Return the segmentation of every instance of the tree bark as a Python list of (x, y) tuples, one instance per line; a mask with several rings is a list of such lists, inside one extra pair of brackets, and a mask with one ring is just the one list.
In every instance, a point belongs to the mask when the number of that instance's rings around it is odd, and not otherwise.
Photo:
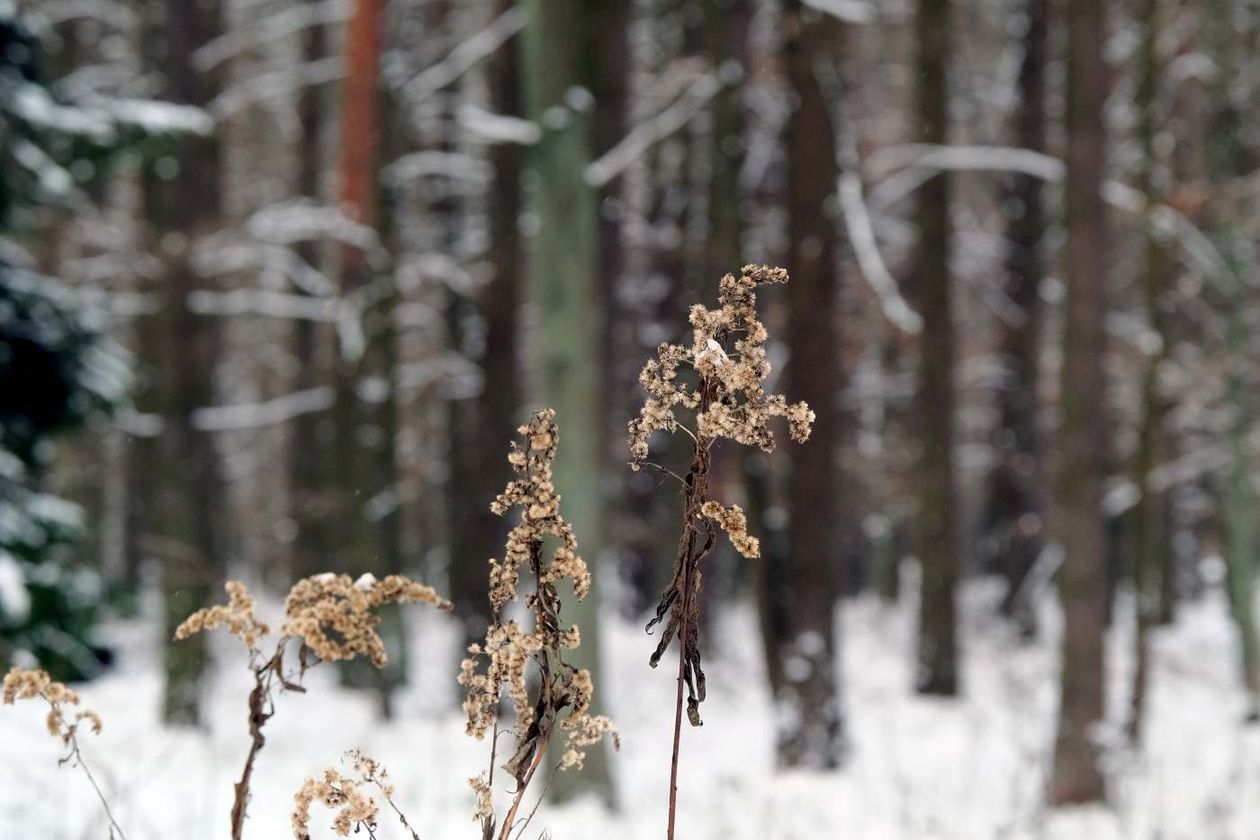
[(1103, 510), (1106, 418), (1101, 396), (1105, 393), (1107, 243), (1105, 235), (1106, 215), (1101, 190), (1105, 172), (1105, 140), (1103, 108), (1107, 87), (1104, 4), (1094, 0), (1069, 0), (1066, 7), (1068, 64), (1066, 125), (1067, 145), (1065, 274), (1067, 279), (1059, 448), (1062, 460), (1057, 485), (1058, 528), (1065, 554), (1059, 578), (1064, 617), (1060, 706), (1049, 790), (1050, 805), (1099, 802), (1106, 794), (1093, 730), (1103, 718), (1106, 544)]
[[(1132, 547), (1132, 578), (1136, 610), (1135, 649), (1135, 674), (1131, 689), (1127, 735), (1136, 744), (1141, 740), (1150, 670), (1150, 632), (1159, 621), (1160, 593), (1166, 590), (1160, 579), (1170, 536), (1165, 523), (1166, 495), (1154, 488), (1150, 473), (1163, 461), (1165, 401), (1159, 392), (1158, 379), (1159, 367), (1166, 357), (1168, 338), (1162, 306), (1168, 260), (1148, 215), (1142, 228), (1143, 256), (1141, 284), (1148, 327), (1159, 337), (1159, 349), (1146, 360), (1141, 387), (1141, 416), (1132, 470), (1139, 497), (1133, 516)], [(1135, 106), (1138, 113), (1137, 137), (1143, 158), (1137, 186), (1144, 194), (1148, 208), (1155, 208), (1162, 200), (1156, 181), (1157, 162), (1154, 141), (1157, 129), (1156, 111), (1161, 65), (1158, 48), (1161, 27), (1160, 0), (1143, 0), (1137, 14), (1143, 28), (1138, 59), (1138, 80)]]
[[(328, 456), (334, 440), (335, 430), (331, 417), (324, 413), (307, 413), (293, 419), (289, 454), (291, 509), (296, 528), (290, 570), (292, 577), (299, 578), (329, 570), (330, 559), (336, 550), (329, 519), (333, 509), (329, 485), (335, 470)], [(318, 204), (323, 203), (323, 127), (326, 116), (325, 91), (321, 86), (308, 85), (301, 88), (297, 106), (300, 125), (298, 191)], [(299, 365), (293, 386), (300, 391), (315, 388), (330, 379), (326, 358), (327, 330), (313, 320), (297, 319), (293, 328), (293, 351)], [(325, 58), (328, 51), (327, 32), (323, 24), (313, 22), (303, 31), (301, 42), (303, 64), (311, 65)], [(318, 267), (323, 259), (318, 242), (303, 242), (298, 247), (298, 255), (313, 267)], [(309, 5), (317, 5), (321, 0), (306, 0)]]
[[(955, 598), (959, 569), (954, 461), (954, 329), (951, 301), (950, 259), (952, 250), (949, 215), (950, 185), (948, 173), (938, 173), (919, 188), (915, 212), (919, 241), (913, 285), (924, 327), (920, 339), (920, 369), (916, 400), (922, 443), (918, 475), (917, 548), (922, 572), (919, 615), (916, 690), (924, 694), (952, 696), (958, 692), (958, 677)], [(916, 19), (918, 84), (916, 90), (917, 142), (942, 145), (948, 140), (948, 62), (950, 51), (950, 3), (946, 0), (917, 0)]]
[(783, 49), (786, 73), (796, 100), (785, 130), (787, 162), (788, 261), (789, 355), (785, 387), (793, 399), (805, 399), (817, 414), (810, 439), (806, 445), (789, 447), (787, 588), (794, 594), (776, 654), (782, 659), (781, 686), (775, 700), (781, 710), (777, 750), (779, 764), (790, 767), (834, 768), (840, 764), (844, 748), (844, 728), (839, 705), (834, 611), (837, 599), (838, 559), (836, 455), (839, 435), (838, 396), (841, 390), (836, 319), (838, 230), (833, 198), (838, 180), (837, 148), (829, 105), (817, 75), (817, 66), (828, 59), (839, 30), (834, 22), (791, 1), (785, 8)]
[[(364, 340), (360, 352), (343, 342), (338, 359), (334, 410), (336, 462), (339, 466), (336, 505), (338, 567), (354, 575), (398, 573), (402, 570), (398, 473), (395, 446), (397, 435), (397, 337), (393, 319), (397, 293), (393, 278), (380, 274), (362, 248), (343, 244), (340, 254), (341, 296), (357, 305)], [(384, 136), (380, 66), (384, 28), (384, 0), (355, 0), (346, 40), (347, 73), (342, 92), (339, 196), (342, 212), (353, 222), (377, 228), (379, 144)], [(378, 691), (382, 716), (392, 715), (391, 692), (405, 677), (405, 650), (399, 611), (391, 608), (382, 611), (382, 634), (392, 661), (380, 671), (361, 661), (351, 662), (341, 670), (344, 683), (373, 687)]]
[[(540, 317), (539, 333), (543, 398), (555, 411), (561, 439), (554, 468), (556, 486), (595, 580), (600, 580), (602, 486), (597, 473), (602, 460), (599, 366), (601, 316), (596, 195), (584, 179), (584, 169), (591, 156), (590, 115), (592, 105), (587, 88), (587, 47), (593, 11), (581, 0), (527, 0), (523, 50), (525, 97), (528, 117), (539, 124), (543, 136), (530, 149), (528, 164), (534, 177), (528, 200), (539, 224), (532, 239), (530, 264)], [(589, 750), (583, 774), (558, 774), (549, 790), (556, 799), (567, 799), (580, 792), (590, 792), (611, 803), (614, 795), (606, 749), (602, 744)], [(580, 626), (583, 644), (571, 657), (575, 665), (589, 669), (599, 686), (599, 596), (597, 585), (583, 603), (565, 598), (565, 618)]]
[[(999, 423), (992, 440), (998, 463), (989, 478), (989, 500), (985, 526), (986, 540), (992, 547), (991, 567), (1008, 581), (1001, 607), (1004, 614), (1013, 617), (1026, 639), (1036, 635), (1036, 613), (1025, 581), (1043, 547), (1045, 533), (1043, 488), (1045, 475), (1039, 428), (1039, 351), (1042, 321), (1040, 288), (1043, 272), (1041, 245), (1046, 226), (1042, 202), (1042, 180), (1031, 175), (1015, 175), (1008, 190), (1009, 203), (1017, 208), (1007, 223), (1006, 294), (1018, 310), (1018, 320), (1000, 324), (999, 350), (1007, 374), (998, 397)], [(1024, 52), (1018, 78), (1019, 105), (1016, 115), (1016, 146), (1035, 151), (1045, 151), (1045, 79), (1049, 0), (1025, 0), (1024, 8), (1028, 25), (1023, 37)]]
[[(460, 297), (453, 320), (461, 321), (473, 315), (481, 319), (484, 339), (478, 364), (483, 378), (482, 390), (475, 400), (450, 402), (451, 468), (456, 477), (450, 489), (450, 569), (451, 597), (469, 642), (484, 636), (489, 613), (487, 559), (501, 555), (509, 522), (491, 512), (488, 505), (512, 476), (502, 457), (502, 448), (513, 438), (521, 405), (521, 372), (517, 350), (517, 315), (520, 302), (522, 251), (518, 226), (522, 203), (521, 184), (525, 153), (518, 143), (498, 143), (490, 148), (489, 157), (493, 172), (487, 210), (490, 278), (472, 299)], [(509, 39), (487, 60), (487, 81), (492, 112), (511, 116), (522, 114), (519, 47), (516, 39)], [(492, 15), (498, 16), (514, 5), (513, 0), (496, 0)], [(454, 323), (452, 336), (460, 335), (460, 324)]]

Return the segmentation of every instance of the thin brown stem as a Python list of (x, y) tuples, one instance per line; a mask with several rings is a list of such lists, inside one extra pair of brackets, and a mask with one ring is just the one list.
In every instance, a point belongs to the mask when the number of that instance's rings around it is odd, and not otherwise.
[(116, 831), (118, 840), (126, 840), (125, 834), (119, 825), (113, 814), (108, 802), (90, 769), (83, 759), (76, 736), (70, 735), (71, 757), (76, 765), (82, 770), (97, 796), (104, 810), (110, 825), (111, 837)]
[(509, 840), (514, 821), (529, 784), (534, 774), (546, 755), (549, 739), (544, 739), (537, 747), (534, 758), (525, 776), (519, 785), (512, 804), (500, 828), (499, 840)]
[[(673, 840), (675, 833), (677, 782), (680, 748), (686, 661), (686, 649), (684, 643), (679, 643), (679, 658), (671, 765), (667, 836), (668, 840)], [(690, 572), (687, 568), (684, 572), (684, 601), (679, 636), (685, 638), (687, 627), (689, 605), (687, 601), (690, 594)]]
[(273, 713), (267, 711), (267, 705), (270, 701), (272, 678), (280, 668), (279, 659), (282, 648), (278, 648), (277, 652), (265, 665), (253, 668), (256, 682), (249, 696), (249, 729), (252, 742), (239, 780), (234, 787), (234, 800), (231, 812), (231, 840), (242, 840), (253, 770), (258, 755), (265, 744), (265, 738), (261, 730)]

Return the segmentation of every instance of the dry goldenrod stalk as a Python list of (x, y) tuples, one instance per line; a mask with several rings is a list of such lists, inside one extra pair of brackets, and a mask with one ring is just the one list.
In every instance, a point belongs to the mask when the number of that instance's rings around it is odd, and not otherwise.
[(785, 269), (745, 265), (738, 277), (728, 274), (719, 281), (719, 309), (693, 306), (688, 317), (694, 334), (690, 345), (661, 344), (655, 358), (647, 362), (638, 379), (648, 395), (639, 415), (628, 423), (632, 470), (649, 465), (673, 474), (648, 460), (650, 438), (657, 430), (683, 431), (694, 441), (691, 465), (683, 480), (683, 527), (671, 581), (647, 627), (649, 632), (662, 621), (666, 626), (649, 663), (655, 668), (676, 635), (680, 642), (680, 654), (670, 792), (668, 837), (673, 838), (684, 684), (687, 690), (687, 716), (692, 726), (700, 726), (699, 704), (705, 699), (706, 689), (699, 647), (700, 563), (712, 549), (716, 539), (715, 525), (725, 531), (736, 550), (750, 559), (759, 556), (759, 540), (748, 534), (745, 515), (738, 506), (724, 506), (709, 497), (709, 476), (713, 444), (722, 437), (770, 452), (776, 443), (768, 424), (773, 416), (785, 417), (791, 439), (803, 443), (809, 436), (815, 413), (803, 402), (789, 404), (783, 396), (766, 394), (763, 383), (770, 370), (764, 346), (769, 334), (755, 313), (755, 287), (788, 282)]
[(50, 708), (45, 722), (49, 733), (60, 739), (69, 752), (59, 760), (60, 765), (69, 762), (81, 768), (99, 799), (109, 822), (110, 837), (125, 840), (125, 835), (115, 818), (103, 793), (90, 769), (83, 759), (78, 740), (79, 725), (86, 724), (93, 734), (99, 734), (102, 729), (101, 718), (91, 709), (74, 710), (72, 716), (70, 707), (80, 706), (80, 696), (60, 682), (53, 681), (46, 671), (12, 667), (4, 678), (2, 693), (4, 705), (12, 705), (16, 700), (43, 699)]
[(355, 749), (347, 753), (356, 776), (348, 777), (333, 769), (325, 770), (321, 781), (308, 777), (294, 796), (295, 806), (291, 819), (295, 840), (310, 840), (309, 825), (311, 808), (315, 801), (336, 812), (331, 827), (339, 835), (346, 836), (352, 832), (365, 831), (369, 837), (375, 837), (379, 808), (375, 801), (361, 790), (362, 786), (371, 785), (377, 789), (414, 840), (420, 840), (418, 835), (393, 800), (394, 789), (385, 768), (376, 760)]
[[(268, 625), (257, 620), (254, 601), (242, 583), (230, 580), (225, 586), (230, 602), (195, 611), (176, 629), (175, 639), (184, 639), (193, 634), (223, 626), (247, 647), (255, 684), (249, 695), (249, 728), (251, 744), (240, 779), (236, 784), (231, 817), (231, 835), (234, 840), (242, 838), (253, 770), (258, 754), (266, 743), (262, 729), (275, 712), (273, 689), (305, 692), (300, 683), (307, 669), (320, 661), (340, 661), (366, 655), (378, 669), (386, 663), (385, 646), (377, 631), (380, 619), (372, 610), (386, 603), (427, 603), (448, 610), (451, 603), (439, 597), (431, 587), (421, 585), (403, 576), (391, 575), (380, 581), (368, 573), (354, 582), (349, 576), (326, 573), (299, 580), (291, 589), (284, 603), (285, 620), (273, 651), (266, 656), (257, 644), (271, 633)], [(284, 656), (291, 640), (299, 641), (297, 666), (286, 669)], [(317, 661), (309, 661), (312, 653)]]
[[(578, 627), (563, 627), (559, 618), (560, 600), (556, 585), (562, 580), (571, 580), (577, 599), (584, 598), (591, 588), (590, 573), (580, 556), (572, 529), (559, 512), (560, 499), (553, 484), (552, 467), (558, 440), (552, 409), (536, 412), (520, 430), (525, 445), (513, 444), (508, 459), (517, 475), (490, 507), (500, 516), (519, 506), (522, 518), (508, 535), (503, 560), (490, 560), (490, 597), (493, 616), (484, 642), (469, 647), (470, 657), (462, 661), (459, 683), (466, 687), (467, 733), (480, 739), (493, 729), (497, 735), (499, 698), (505, 693), (514, 705), (516, 750), (502, 768), (516, 781), (516, 793), (500, 828), (499, 839), (507, 840), (526, 790), (543, 760), (557, 728), (568, 734), (559, 769), (580, 768), (587, 748), (607, 734), (617, 743), (615, 728), (606, 717), (589, 714), (594, 688), (589, 671), (565, 663), (561, 652), (580, 646)], [(491, 802), (497, 737), (493, 738), (489, 773), (469, 780), (478, 800), (474, 819), (481, 822), (486, 840), (494, 836), (495, 819)], [(534, 588), (524, 601), (533, 614), (533, 627), (528, 630), (515, 620), (503, 620), (502, 608), (517, 599), (522, 566), (532, 573)], [(560, 543), (548, 561), (544, 559), (544, 537), (552, 537)], [(529, 680), (531, 667), (537, 680)]]

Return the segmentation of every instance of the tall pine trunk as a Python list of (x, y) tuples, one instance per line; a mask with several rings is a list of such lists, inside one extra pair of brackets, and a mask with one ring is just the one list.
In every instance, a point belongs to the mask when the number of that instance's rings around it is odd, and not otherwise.
[(1061, 695), (1049, 791), (1050, 805), (1098, 802), (1106, 795), (1094, 731), (1103, 716), (1104, 667), (1103, 641), (1106, 618), (1106, 541), (1103, 509), (1106, 419), (1102, 398), (1106, 384), (1104, 377), (1107, 251), (1105, 233), (1106, 215), (1101, 190), (1105, 172), (1105, 138), (1103, 111), (1108, 79), (1104, 61), (1105, 15), (1100, 0), (1068, 0), (1066, 7), (1068, 64), (1066, 125), (1067, 145), (1065, 270), (1067, 285), (1061, 388), (1061, 415), (1058, 444), (1061, 460), (1057, 485), (1057, 529), (1065, 553), (1059, 581), (1064, 615), (1061, 673)]
[[(1027, 174), (1014, 175), (1008, 194), (1015, 209), (1007, 226), (1006, 294), (1018, 311), (1017, 321), (1000, 324), (999, 350), (1006, 373), (998, 398), (999, 424), (993, 437), (997, 463), (989, 478), (989, 500), (985, 526), (986, 538), (992, 546), (992, 568), (1006, 579), (1007, 590), (1002, 603), (1003, 613), (1014, 618), (1025, 638), (1036, 634), (1035, 603), (1025, 581), (1043, 547), (1045, 534), (1044, 471), (1038, 420), (1039, 352), (1042, 319), (1040, 289), (1043, 270), (1041, 247), (1045, 229), (1041, 179)], [(1018, 77), (1018, 105), (1015, 120), (1017, 146), (1035, 151), (1045, 151), (1045, 80), (1049, 0), (1026, 0), (1024, 7), (1027, 25), (1023, 38), (1024, 51)]]
[(1156, 112), (1161, 65), (1158, 48), (1161, 29), (1160, 0), (1143, 0), (1137, 16), (1143, 28), (1138, 58), (1138, 80), (1135, 105), (1138, 116), (1137, 137), (1143, 157), (1138, 186), (1147, 201), (1148, 214), (1142, 229), (1143, 244), (1141, 285), (1144, 309), (1149, 327), (1159, 339), (1159, 349), (1147, 359), (1141, 383), (1141, 414), (1132, 470), (1139, 497), (1133, 515), (1132, 546), (1132, 576), (1136, 613), (1135, 648), (1135, 673), (1131, 690), (1127, 733), (1131, 741), (1140, 743), (1150, 672), (1150, 633), (1159, 620), (1161, 593), (1170, 589), (1159, 580), (1164, 569), (1162, 559), (1169, 551), (1166, 496), (1152, 485), (1151, 472), (1163, 461), (1165, 403), (1159, 391), (1158, 370), (1166, 356), (1168, 339), (1162, 308), (1168, 257), (1155, 233), (1150, 214), (1162, 199), (1156, 181), (1157, 162), (1154, 142), (1157, 129)]
[[(527, 0), (524, 36), (524, 80), (527, 114), (542, 129), (539, 141), (530, 149), (528, 164), (532, 175), (529, 203), (539, 225), (530, 245), (532, 278), (538, 307), (543, 401), (555, 410), (560, 437), (554, 480), (584, 555), (598, 582), (602, 539), (601, 425), (599, 365), (601, 316), (596, 193), (585, 181), (584, 170), (591, 157), (591, 96), (585, 85), (592, 11), (583, 0)], [(582, 791), (613, 801), (613, 788), (605, 746), (590, 749), (583, 774), (557, 774), (549, 792), (565, 800)], [(581, 604), (566, 596), (564, 618), (581, 626), (583, 645), (572, 657), (574, 665), (590, 669), (599, 685), (599, 595), (597, 586)]]
[[(163, 421), (155, 477), (160, 488), (146, 514), (156, 513), (150, 547), (161, 560), (165, 640), (171, 640), (175, 629), (188, 614), (209, 602), (223, 573), (227, 525), (221, 467), (212, 433), (198, 429), (192, 420), (196, 409), (213, 403), (221, 337), (215, 318), (192, 313), (188, 298), (212, 282), (195, 271), (191, 254), (199, 238), (211, 233), (222, 215), (221, 144), (217, 137), (179, 137), (173, 155), (177, 168), (173, 178), (149, 172), (145, 180), (145, 204), (155, 243), (164, 260), (159, 313), (153, 334), (157, 360), (158, 402)], [(217, 75), (197, 71), (192, 65), (192, 53), (222, 32), (222, 8), (218, 2), (172, 0), (149, 7), (161, 29), (167, 99), (182, 104), (206, 106), (217, 91)], [(201, 718), (200, 685), (205, 670), (206, 650), (200, 637), (177, 643), (165, 642), (163, 717), (169, 723), (198, 724)]]
[[(382, 275), (362, 248), (343, 244), (340, 255), (341, 296), (357, 308), (362, 330), (361, 347), (342, 337), (337, 368), (334, 413), (336, 428), (334, 449), (339, 470), (336, 507), (338, 568), (354, 575), (395, 573), (402, 570), (398, 473), (395, 449), (397, 433), (397, 352), (394, 313), (396, 290), (392, 276)], [(342, 92), (340, 175), (340, 210), (355, 222), (372, 228), (377, 222), (379, 146), (382, 137), (380, 65), (384, 27), (384, 0), (356, 0), (346, 36), (347, 73)], [(405, 677), (405, 652), (400, 613), (396, 608), (382, 610), (382, 631), (391, 662), (380, 671), (363, 662), (349, 663), (342, 671), (344, 682), (376, 688), (383, 717), (392, 714), (391, 693)]]
[[(915, 400), (922, 447), (918, 468), (917, 550), (922, 571), (919, 616), (916, 687), (919, 693), (952, 696), (958, 692), (958, 675), (955, 596), (959, 571), (956, 499), (954, 484), (954, 329), (951, 301), (950, 181), (946, 172), (935, 174), (919, 188), (915, 211), (919, 240), (913, 284), (923, 324), (920, 340), (919, 379)], [(917, 67), (916, 107), (918, 126), (916, 141), (927, 144), (945, 144), (948, 134), (948, 63), (950, 52), (950, 5), (948, 0), (918, 0), (916, 9)]]
[(785, 8), (784, 68), (795, 99), (785, 131), (787, 166), (788, 257), (789, 355), (785, 387), (788, 393), (809, 403), (816, 415), (811, 438), (805, 446), (791, 447), (787, 494), (789, 521), (785, 586), (794, 594), (775, 653), (783, 662), (776, 702), (779, 709), (778, 762), (787, 767), (833, 768), (839, 765), (843, 754), (844, 730), (838, 698), (839, 681), (834, 614), (837, 598), (839, 539), (837, 524), (836, 458), (839, 436), (839, 339), (836, 324), (838, 233), (834, 196), (838, 181), (837, 147), (828, 100), (818, 77), (819, 67), (829, 60), (839, 33), (835, 22), (792, 1)]
[[(324, 413), (306, 413), (295, 417), (291, 428), (289, 460), (291, 507), (296, 528), (290, 570), (292, 577), (303, 577), (329, 570), (335, 547), (330, 531), (330, 477), (335, 470), (329, 455), (335, 431), (331, 417)], [(298, 191), (316, 204), (323, 203), (323, 136), (326, 113), (324, 88), (317, 85), (304, 85), (300, 92), (297, 106), (300, 129)], [(293, 351), (298, 365), (294, 385), (300, 391), (316, 388), (327, 381), (326, 358), (327, 331), (319, 322), (299, 318), (293, 325)], [(323, 23), (312, 21), (303, 31), (301, 39), (301, 61), (310, 66), (326, 57), (328, 34)], [(318, 242), (304, 242), (298, 246), (298, 255), (312, 267), (319, 268), (323, 256)], [(315, 8), (321, 0), (305, 0), (310, 7)]]

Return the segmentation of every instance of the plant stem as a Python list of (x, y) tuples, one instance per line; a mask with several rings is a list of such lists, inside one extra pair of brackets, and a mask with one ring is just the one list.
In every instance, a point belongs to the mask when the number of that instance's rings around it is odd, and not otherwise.
[(82, 770), (92, 787), (101, 803), (111, 827), (111, 837), (113, 832), (117, 832), (118, 840), (126, 840), (125, 834), (117, 822), (113, 814), (108, 802), (90, 769), (83, 759), (76, 737), (72, 736), (71, 741), (72, 755), (75, 762)]
[(676, 701), (671, 766), (667, 836), (668, 840), (673, 840), (675, 833), (677, 782), (681, 736), (681, 730), (686, 661), (686, 648), (682, 640), (686, 634), (689, 607), (688, 602), (691, 593), (690, 572), (688, 567), (684, 572), (684, 587), (681, 623), (679, 629), (679, 667), (677, 681)]
[(505, 817), (500, 830), (499, 840), (508, 840), (516, 815), (532, 777), (546, 756), (549, 738), (538, 744), (534, 758), (527, 773), (519, 786), (511, 807)]

